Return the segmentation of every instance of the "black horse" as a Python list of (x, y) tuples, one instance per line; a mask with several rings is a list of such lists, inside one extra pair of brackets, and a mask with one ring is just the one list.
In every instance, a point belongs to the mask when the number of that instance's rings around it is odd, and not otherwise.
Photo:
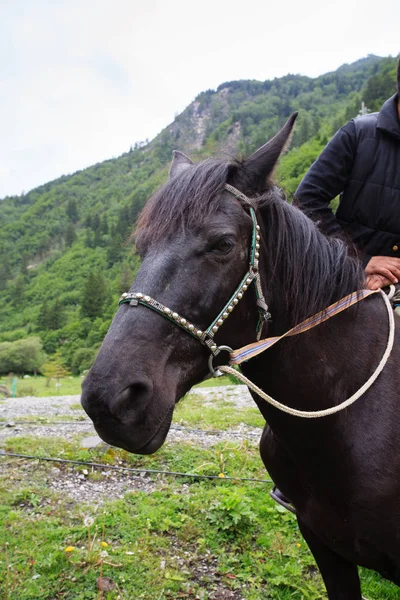
[[(175, 404), (191, 387), (207, 376), (209, 358), (218, 365), (215, 347), (222, 344), (235, 349), (255, 341), (262, 303), (251, 282), (232, 300), (249, 268), (249, 253), (258, 253), (263, 296), (273, 319), (263, 321), (263, 335), (278, 335), (365, 284), (362, 266), (352, 250), (340, 239), (326, 237), (301, 211), (286, 202), (271, 181), (271, 173), (289, 137), (295, 120), (294, 115), (274, 138), (245, 161), (222, 161), (211, 159), (195, 164), (182, 153), (175, 153), (168, 182), (148, 202), (139, 220), (136, 243), (143, 262), (126, 302), (122, 303), (83, 386), (82, 403), (103, 440), (134, 453), (151, 454), (163, 444), (169, 429)], [(315, 558), (324, 579), (330, 600), (361, 600), (357, 564), (373, 569), (400, 586), (400, 362), (397, 333), (394, 349), (381, 375), (365, 395), (349, 408), (334, 415), (308, 420), (283, 413), (252, 394), (267, 423), (260, 444), (261, 456), (274, 482), (295, 505), (299, 527)], [(370, 297), (302, 335), (283, 339), (271, 349), (242, 365), (244, 374), (279, 401), (297, 409), (313, 410), (336, 406), (351, 395), (371, 376), (385, 350), (389, 320), (381, 297)], [(249, 204), (229, 184), (250, 198), (261, 230), (254, 249), (254, 222)], [(210, 323), (217, 323), (216, 331), (206, 337), (205, 333)]]

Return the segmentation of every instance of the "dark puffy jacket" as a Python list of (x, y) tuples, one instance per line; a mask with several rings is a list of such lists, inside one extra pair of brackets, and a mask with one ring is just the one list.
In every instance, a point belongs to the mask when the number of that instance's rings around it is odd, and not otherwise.
[[(385, 102), (380, 112), (355, 118), (338, 131), (309, 170), (295, 193), (295, 201), (300, 208), (314, 220), (318, 221), (321, 228), (331, 235), (343, 230), (348, 234), (362, 254), (365, 265), (371, 256), (380, 255), (400, 257), (400, 125), (397, 107), (398, 98), (397, 94)], [(327, 205), (340, 193), (340, 202), (335, 216)]]

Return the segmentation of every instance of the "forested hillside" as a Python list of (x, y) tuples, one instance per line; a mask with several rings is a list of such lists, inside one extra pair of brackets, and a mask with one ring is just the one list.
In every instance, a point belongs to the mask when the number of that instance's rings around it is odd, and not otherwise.
[[(385, 99), (396, 91), (396, 59), (370, 56), (315, 79), (297, 75), (290, 75), (269, 81), (236, 81), (224, 83), (216, 90), (205, 91), (157, 137), (146, 145), (140, 143), (118, 158), (103, 162), (69, 176), (62, 177), (20, 196), (8, 197), (0, 201), (0, 372), (34, 370), (39, 366), (34, 359), (41, 346), (48, 355), (59, 354), (65, 366), (76, 373), (88, 368), (106, 332), (116, 307), (119, 294), (130, 287), (138, 262), (127, 239), (147, 198), (166, 178), (173, 149), (181, 149), (195, 160), (219, 152), (247, 155), (273, 135), (294, 110), (300, 112), (290, 151), (283, 157), (277, 174), (278, 184), (286, 190), (290, 198), (302, 176), (338, 127), (357, 115), (363, 100), (370, 111), (378, 110)], [(25, 354), (20, 352), (25, 343), (19, 341), (18, 352), (14, 341), (31, 338)]]

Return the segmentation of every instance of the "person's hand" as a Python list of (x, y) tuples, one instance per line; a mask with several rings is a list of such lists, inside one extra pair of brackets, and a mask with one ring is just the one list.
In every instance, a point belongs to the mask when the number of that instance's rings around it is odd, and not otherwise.
[[(370, 259), (365, 268), (365, 272), (367, 276), (367, 283), (368, 285), (369, 276), (381, 276), (383, 280), (390, 282), (379, 286), (379, 281), (376, 277), (372, 280), (380, 287), (392, 284), (396, 284), (400, 279), (400, 259), (395, 257), (379, 256), (375, 256)], [(374, 287), (369, 289), (379, 289)]]
[(369, 275), (367, 275), (366, 280), (366, 288), (372, 290), (377, 290), (381, 288), (386, 287), (392, 284), (392, 281), (383, 276), (376, 273)]

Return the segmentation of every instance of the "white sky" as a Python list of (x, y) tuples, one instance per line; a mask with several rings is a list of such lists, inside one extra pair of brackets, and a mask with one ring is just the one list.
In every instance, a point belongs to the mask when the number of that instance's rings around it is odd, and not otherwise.
[(151, 139), (172, 121), (200, 92), (230, 80), (245, 79), (265, 80), (291, 73), (299, 73), (314, 77), (371, 54), (396, 56), (400, 50), (400, 1), (383, 0), (372, 8), (365, 0), (337, 0), (331, 3), (320, 0), (197, 0), (0, 0), (0, 198), (8, 194), (19, 194), (48, 181), (127, 151), (137, 141)]

